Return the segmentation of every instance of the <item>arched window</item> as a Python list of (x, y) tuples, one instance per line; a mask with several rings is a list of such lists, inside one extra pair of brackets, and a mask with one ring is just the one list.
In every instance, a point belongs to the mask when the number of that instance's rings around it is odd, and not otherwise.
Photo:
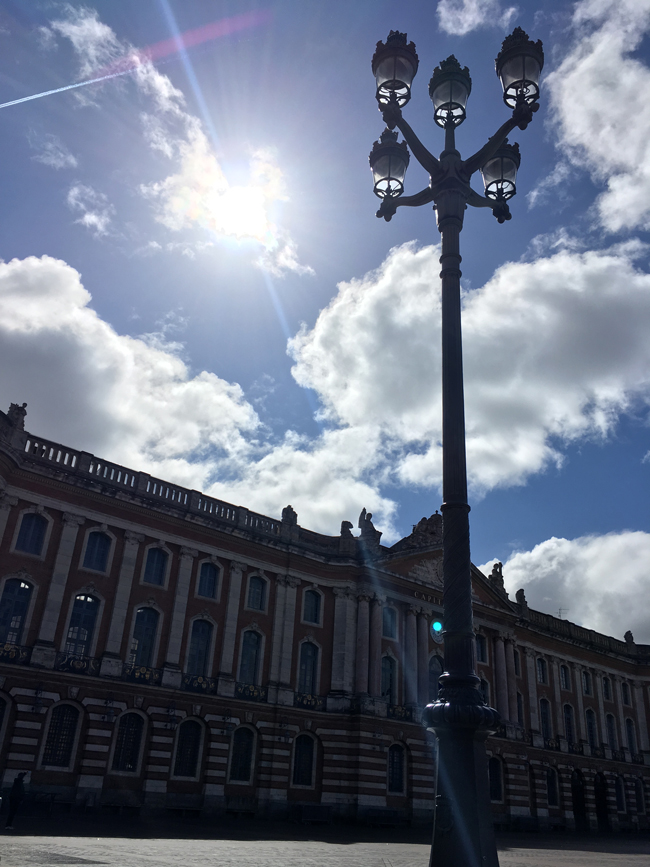
[(405, 789), (405, 773), (404, 748), (398, 744), (393, 744), (389, 747), (388, 754), (388, 792), (395, 794), (403, 794)]
[(46, 740), (43, 754), (42, 763), (45, 766), (64, 768), (70, 767), (79, 717), (79, 710), (72, 705), (64, 704), (53, 707), (51, 712)]
[(571, 705), (565, 704), (563, 708), (565, 736), (566, 740), (570, 743), (575, 743), (575, 733), (573, 709)]
[(612, 714), (608, 714), (606, 717), (607, 741), (610, 748), (614, 750), (618, 747), (617, 746), (616, 725), (614, 716)]
[(196, 778), (197, 772), (202, 734), (201, 724), (195, 720), (187, 720), (178, 727), (176, 755), (174, 765), (174, 776)]
[(143, 581), (144, 582), (164, 587), (168, 556), (166, 551), (159, 547), (152, 547), (148, 549)]
[(523, 695), (519, 692), (517, 692), (517, 721), (519, 726), (524, 727), (524, 704)]
[(391, 705), (397, 705), (396, 674), (396, 662), (391, 656), (383, 656), (381, 663), (381, 696)]
[(65, 644), (65, 654), (80, 656), (89, 656), (99, 607), (99, 600), (89, 595), (82, 594), (75, 597)]
[(320, 593), (312, 589), (307, 589), (304, 594), (303, 605), (303, 621), (317, 625), (320, 624), (321, 610), (321, 597)]
[(252, 576), (249, 581), (247, 604), (247, 608), (262, 611), (266, 609), (266, 583), (264, 579), (259, 576)]
[(319, 652), (318, 647), (314, 644), (310, 642), (304, 642), (301, 646), (300, 652), (299, 665), (298, 692), (304, 694), (315, 695), (317, 691), (318, 660)]
[(611, 688), (611, 680), (607, 677), (603, 677), (602, 683), (603, 689), (603, 695), (605, 700), (611, 700), (612, 695)]
[(124, 713), (119, 720), (117, 731), (116, 744), (112, 765), (112, 771), (136, 773), (138, 769), (144, 726), (144, 720), (138, 713)]
[(546, 660), (542, 658), (537, 658), (537, 679), (540, 684), (547, 684), (547, 665)]
[(87, 538), (86, 548), (84, 556), (83, 567), (102, 572), (106, 572), (112, 540), (107, 534), (103, 532), (96, 531), (90, 533)]
[(243, 636), (239, 679), (241, 683), (257, 684), (259, 671), (259, 661), (261, 646), (261, 635), (253, 630), (247, 630)]
[(630, 693), (629, 686), (627, 682), (622, 682), (621, 686), (623, 703), (626, 705), (631, 705), (630, 697)]
[(559, 798), (557, 773), (553, 768), (547, 768), (546, 780), (547, 782), (547, 803), (549, 807), (555, 807), (559, 806)]
[(487, 662), (487, 642), (485, 636), (481, 634), (476, 634), (476, 653), (477, 661), (483, 663)]
[(636, 778), (634, 782), (635, 791), (636, 811), (637, 814), (641, 815), (645, 813), (645, 803), (643, 782), (641, 778)]
[(591, 674), (587, 671), (583, 669), (582, 674), (583, 691), (585, 695), (592, 695), (592, 685)]
[(159, 615), (155, 609), (148, 607), (144, 607), (137, 610), (135, 621), (133, 635), (129, 657), (129, 664), (148, 668), (152, 665)]
[(209, 622), (204, 620), (195, 620), (192, 625), (187, 667), (187, 672), (189, 675), (202, 676), (206, 676), (209, 669), (210, 653), (212, 642), (213, 625)]
[(41, 554), (48, 523), (47, 519), (41, 515), (32, 512), (28, 512), (23, 515), (20, 528), (15, 546), (15, 550), (30, 554), (37, 555)]
[(560, 665), (560, 674), (561, 688), (566, 690), (570, 690), (571, 686), (570, 673), (568, 667), (565, 665)]
[(540, 714), (541, 732), (543, 737), (548, 740), (552, 738), (551, 713), (550, 703), (547, 699), (543, 698), (540, 701)]
[(219, 572), (216, 566), (212, 562), (206, 561), (201, 564), (198, 588), (198, 595), (207, 598), (215, 598), (217, 594)]
[(488, 682), (483, 678), (481, 678), (479, 686), (479, 690), (481, 694), (483, 700), (485, 704), (489, 705), (490, 699), (490, 691)]
[(429, 697), (430, 701), (434, 701), (438, 697), (439, 683), (439, 678), (443, 671), (443, 664), (442, 660), (439, 656), (433, 655), (429, 661)]
[(598, 740), (596, 718), (594, 711), (591, 709), (587, 709), (585, 713), (587, 732), (587, 739), (590, 747), (597, 748), (598, 744)]
[(520, 677), (521, 673), (520, 656), (519, 651), (515, 649), (513, 652), (514, 658), (514, 663), (515, 675)]
[(630, 752), (634, 755), (637, 753), (637, 745), (635, 727), (633, 720), (628, 717), (625, 722), (626, 730), (627, 745)]
[(293, 785), (311, 787), (313, 784), (315, 751), (313, 738), (305, 734), (300, 734), (295, 741), (294, 750)]
[(382, 610), (382, 631), (383, 637), (390, 639), (397, 639), (397, 613), (396, 609), (390, 606), (384, 606)]
[(233, 781), (249, 783), (251, 781), (253, 758), (254, 736), (253, 732), (247, 728), (239, 728), (234, 733), (233, 738), (231, 763), (229, 780)]
[(490, 800), (500, 802), (503, 800), (503, 791), (502, 768), (501, 761), (494, 756), (489, 759), (488, 766), (489, 782)]
[(617, 776), (615, 780), (615, 785), (616, 807), (618, 812), (623, 813), (627, 812), (625, 785), (623, 778), (621, 776)]
[(23, 629), (31, 597), (32, 589), (31, 585), (19, 579), (8, 579), (5, 584), (0, 602), (0, 644), (8, 644), (19, 645), (22, 639)]

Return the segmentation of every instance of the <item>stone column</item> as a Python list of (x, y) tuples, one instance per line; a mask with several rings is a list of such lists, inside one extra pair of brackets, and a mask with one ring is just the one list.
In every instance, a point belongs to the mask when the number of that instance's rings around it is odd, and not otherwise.
[(338, 712), (346, 710), (350, 705), (349, 697), (354, 688), (354, 664), (356, 640), (356, 617), (355, 604), (350, 587), (333, 587), (335, 600), (332, 660), (331, 691), (327, 699), (327, 710)]
[(36, 646), (33, 650), (31, 660), (32, 665), (48, 668), (53, 668), (56, 655), (54, 640), (75, 545), (79, 527), (85, 522), (84, 517), (64, 512), (63, 517), (64, 525), (61, 536), (52, 576), (50, 580), (49, 589)]
[(503, 635), (498, 635), (495, 640), (495, 670), (496, 690), (497, 708), (503, 720), (508, 720), (509, 711), (505, 648)]
[(297, 588), (301, 580), (294, 576), (286, 576), (286, 583), (284, 625), (280, 665), (280, 685), (292, 693), (285, 703), (290, 703), (293, 707), (292, 670), (295, 616), (297, 595)]
[(640, 751), (646, 751), (650, 750), (647, 721), (644, 700), (644, 689), (643, 684), (639, 682), (635, 682), (633, 686), (634, 691), (638, 726), (639, 738), (639, 745)]
[(124, 533), (124, 543), (122, 559), (114, 600), (109, 632), (101, 665), (100, 675), (119, 677), (122, 671), (122, 663), (120, 653), (135, 569), (138, 550), (139, 545), (144, 541), (145, 536), (128, 530)]
[(369, 595), (361, 593), (358, 597), (356, 651), (355, 678), (355, 693), (363, 695), (368, 695), (368, 681), (369, 641)]
[(233, 674), (233, 666), (241, 592), (242, 574), (246, 568), (244, 564), (233, 561), (230, 566), (230, 582), (226, 615), (223, 631), (223, 637), (217, 689), (219, 695), (230, 697), (234, 696), (235, 682)]
[(372, 698), (379, 698), (381, 695), (381, 665), (383, 601), (383, 597), (376, 593), (371, 601), (370, 618), (369, 661), (369, 693)]
[(418, 704), (422, 707), (426, 706), (429, 702), (429, 670), (428, 666), (429, 656), (429, 622), (426, 609), (420, 608), (417, 615), (417, 660), (418, 682)]
[(182, 640), (184, 631), (186, 612), (194, 558), (198, 557), (198, 550), (182, 547), (180, 551), (180, 560), (177, 577), (176, 590), (167, 650), (166, 660), (163, 667), (162, 685), (177, 689), (181, 687), (182, 673), (179, 664)]
[(584, 711), (583, 694), (582, 666), (575, 665), (574, 670), (574, 676), (576, 688), (576, 702), (577, 710), (576, 714), (577, 718), (576, 723), (577, 736), (579, 740), (587, 741), (586, 730), (586, 724)]
[(405, 704), (410, 705), (417, 704), (417, 626), (416, 621), (417, 609), (411, 606), (407, 610), (406, 616), (404, 666)]
[(18, 504), (18, 499), (15, 497), (9, 496), (6, 492), (2, 491), (0, 494), (0, 543), (2, 543), (9, 515), (12, 507)]
[(269, 681), (272, 686), (276, 686), (280, 680), (280, 662), (282, 651), (282, 641), (285, 611), (286, 579), (286, 575), (277, 575), (276, 580), (275, 607), (271, 645), (271, 653), (269, 675)]
[(518, 720), (517, 707), (517, 688), (515, 667), (514, 646), (514, 640), (508, 637), (505, 642), (506, 671), (508, 700), (508, 718), (511, 723), (516, 724)]
[(539, 732), (539, 722), (537, 692), (537, 687), (536, 656), (533, 649), (527, 647), (523, 649), (525, 654), (528, 686), (530, 722), (531, 728), (534, 732)]

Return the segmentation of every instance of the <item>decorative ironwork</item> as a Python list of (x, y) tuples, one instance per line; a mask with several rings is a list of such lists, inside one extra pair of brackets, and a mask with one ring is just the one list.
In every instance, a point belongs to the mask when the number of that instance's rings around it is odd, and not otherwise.
[(591, 753), (593, 757), (604, 758), (604, 750), (600, 747), (596, 747), (592, 746), (591, 749)]
[(11, 644), (0, 645), (0, 660), (7, 663), (28, 665), (31, 657), (32, 648)]
[(387, 710), (387, 714), (388, 718), (406, 721), (412, 721), (412, 709), (413, 708), (395, 705), (388, 705)]
[(100, 669), (100, 659), (61, 652), (56, 654), (54, 669), (58, 671), (67, 671), (79, 674), (84, 674), (98, 677)]
[(507, 738), (507, 732), (505, 724), (501, 723), (498, 727), (491, 735), (498, 738)]
[(612, 753), (612, 759), (616, 761), (620, 761), (624, 762), (625, 760), (625, 754), (623, 750), (614, 750), (613, 748)]
[(568, 743), (568, 752), (574, 754), (579, 755), (583, 754), (582, 744), (578, 743)]
[(556, 750), (560, 749), (559, 741), (557, 739), (549, 738), (544, 738), (544, 744), (546, 749)]
[(325, 699), (321, 696), (299, 693), (294, 694), (294, 706), (307, 708), (319, 711), (324, 710), (325, 706)]
[(198, 675), (183, 675), (182, 684), (182, 688), (185, 690), (207, 694), (211, 694), (216, 692), (217, 679)]
[(640, 754), (632, 754), (632, 762), (639, 764), (644, 764), (644, 759), (643, 755), (639, 753)]
[(122, 671), (122, 680), (131, 681), (152, 685), (160, 685), (162, 677), (162, 670), (124, 663)]
[(254, 684), (244, 683), (237, 682), (235, 686), (235, 697), (251, 701), (262, 702), (266, 702), (268, 697), (268, 688), (265, 686), (258, 686)]

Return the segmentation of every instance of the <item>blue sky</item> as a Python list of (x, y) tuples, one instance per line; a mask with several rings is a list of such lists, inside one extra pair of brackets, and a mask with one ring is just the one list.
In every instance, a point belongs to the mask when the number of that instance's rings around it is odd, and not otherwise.
[[(421, 64), (405, 116), (434, 153), (443, 149), (442, 133), (433, 123), (427, 87), (432, 68), (452, 52), (471, 69), (473, 88), (456, 144), (468, 156), (508, 117), (493, 66), (502, 38), (518, 24), (545, 45), (541, 109), (528, 129), (511, 136), (521, 145), (522, 161), (510, 222), (500, 226), (487, 210), (468, 210), (462, 237), (467, 424), (473, 561), (485, 567), (500, 558), (509, 591), (525, 586), (530, 604), (620, 637), (630, 627), (638, 640), (650, 640), (647, 602), (650, 361), (650, 287), (648, 235), (650, 212), (649, 0), (520, 3), (517, 7), (491, 0), (372, 2), (153, 0), (70, 3), (5, 0), (0, 9), (0, 103), (130, 67), (129, 75), (1, 109), (0, 192), (0, 402), (27, 401), (29, 430), (270, 515), (292, 502), (302, 526), (332, 534), (366, 507), (389, 545), (440, 505), (440, 400), (438, 235), (431, 209), (401, 209), (390, 224), (378, 220), (366, 155), (384, 127), (375, 102), (370, 62), (376, 42), (396, 28), (415, 40)], [(407, 173), (406, 192), (417, 192), (427, 181), (414, 159)], [(187, 51), (171, 50), (168, 39), (194, 33)]]

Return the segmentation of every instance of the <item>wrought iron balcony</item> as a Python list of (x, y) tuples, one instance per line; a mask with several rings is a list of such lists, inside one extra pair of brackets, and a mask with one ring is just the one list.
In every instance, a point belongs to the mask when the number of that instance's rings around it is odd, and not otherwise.
[(80, 655), (70, 654), (64, 652), (60, 652), (56, 654), (54, 669), (58, 671), (67, 671), (79, 674), (84, 674), (98, 677), (100, 669), (100, 659)]
[(546, 749), (555, 750), (559, 750), (560, 748), (559, 740), (552, 738), (544, 738), (544, 745)]
[(624, 762), (625, 760), (625, 752), (622, 750), (614, 750), (613, 748), (612, 753), (612, 759), (616, 761), (619, 761)]
[(160, 685), (162, 677), (162, 670), (125, 663), (122, 670), (122, 680), (151, 685)]
[(253, 684), (241, 683), (237, 682), (235, 685), (235, 697), (251, 701), (262, 702), (266, 702), (268, 697), (268, 688), (265, 686), (260, 686)]
[(189, 691), (206, 694), (213, 694), (216, 692), (217, 682), (216, 678), (210, 678), (205, 676), (185, 674), (182, 680), (182, 689)]
[(0, 645), (0, 661), (13, 664), (28, 665), (31, 657), (32, 648), (11, 644)]
[(314, 710), (321, 711), (325, 709), (325, 698), (317, 695), (297, 693), (294, 696), (294, 706), (308, 708)]
[(583, 755), (582, 743), (571, 743), (571, 741), (568, 745), (568, 752), (574, 754), (579, 755)]
[(408, 707), (389, 704), (387, 708), (387, 717), (393, 719), (412, 722), (412, 708)]

